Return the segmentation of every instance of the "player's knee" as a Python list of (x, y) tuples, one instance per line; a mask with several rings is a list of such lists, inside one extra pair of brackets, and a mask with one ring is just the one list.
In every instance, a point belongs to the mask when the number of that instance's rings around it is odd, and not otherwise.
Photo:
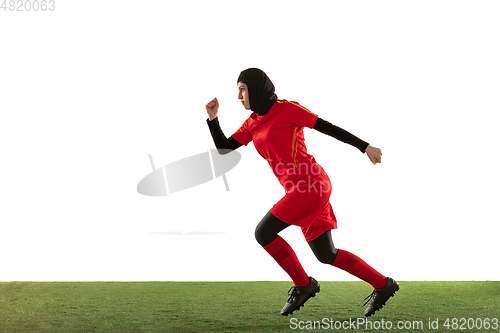
[(280, 220), (275, 216), (272, 213), (268, 212), (264, 218), (260, 221), (255, 230), (255, 237), (258, 243), (263, 247), (267, 246), (269, 244), (277, 238), (280, 231), (291, 225)]
[(260, 224), (256, 227), (255, 232), (255, 237), (258, 243), (263, 247), (267, 246), (269, 244), (275, 240), (278, 236), (278, 234), (274, 232), (271, 232), (264, 227)]
[(316, 257), (321, 263), (326, 264), (333, 265), (337, 256), (338, 249), (334, 248), (333, 251), (323, 251), (320, 253), (315, 253)]
[(256, 227), (255, 232), (255, 237), (258, 243), (263, 247), (264, 247), (270, 243), (274, 240), (273, 236), (266, 232), (266, 231), (260, 224)]
[(260, 231), (258, 227), (258, 225), (255, 230), (255, 238), (257, 242), (261, 245), (262, 240), (262, 236)]

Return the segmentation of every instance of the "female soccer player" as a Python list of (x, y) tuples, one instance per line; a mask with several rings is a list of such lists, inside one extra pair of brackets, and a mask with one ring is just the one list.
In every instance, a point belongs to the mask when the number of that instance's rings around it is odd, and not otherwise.
[(287, 302), (281, 311), (281, 315), (287, 315), (300, 308), (310, 298), (320, 291), (319, 283), (305, 272), (292, 248), (278, 233), (293, 224), (301, 228), (306, 240), (319, 261), (342, 269), (372, 285), (374, 290), (364, 305), (370, 302), (364, 316), (370, 316), (383, 307), (388, 299), (399, 290), (399, 284), (390, 277), (385, 277), (357, 256), (349, 252), (335, 247), (331, 235), (331, 230), (337, 228), (337, 221), (329, 201), (332, 188), (329, 177), (324, 170), (307, 151), (304, 140), (303, 127), (312, 128), (353, 146), (365, 153), (374, 165), (381, 162), (381, 150), (372, 146), (346, 131), (322, 119), (297, 103), (278, 99), (275, 93), (275, 86), (261, 69), (251, 68), (240, 73), (237, 82), (239, 93), (238, 98), (246, 109), (254, 112), (231, 137), (226, 138), (221, 129), (217, 117), (219, 104), (216, 98), (205, 105), (209, 117), (207, 121), (211, 134), (220, 153), (226, 153), (252, 142), (259, 153), (267, 161), (286, 192), (285, 196), (274, 205), (256, 227), (255, 235), (258, 242), (277, 262), (287, 273), (295, 284)]

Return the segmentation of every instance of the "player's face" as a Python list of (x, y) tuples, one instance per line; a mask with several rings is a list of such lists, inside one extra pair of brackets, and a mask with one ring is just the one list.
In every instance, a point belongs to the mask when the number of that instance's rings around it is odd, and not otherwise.
[(239, 94), (238, 95), (238, 99), (240, 99), (245, 109), (250, 110), (250, 104), (248, 90), (247, 86), (245, 83), (239, 82), (238, 85)]

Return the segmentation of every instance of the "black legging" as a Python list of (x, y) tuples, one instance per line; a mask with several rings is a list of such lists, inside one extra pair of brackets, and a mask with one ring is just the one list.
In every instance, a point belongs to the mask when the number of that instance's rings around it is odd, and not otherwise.
[[(278, 233), (290, 225), (280, 220), (269, 211), (257, 226), (255, 232), (255, 236), (258, 243), (263, 247), (265, 247), (278, 237)], [(332, 265), (336, 258), (338, 250), (333, 243), (330, 229), (318, 237), (308, 243), (315, 256), (322, 263)]]

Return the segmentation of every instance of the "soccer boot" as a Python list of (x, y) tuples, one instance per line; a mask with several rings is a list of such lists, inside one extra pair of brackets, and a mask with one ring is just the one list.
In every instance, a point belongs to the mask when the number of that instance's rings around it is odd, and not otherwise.
[(368, 317), (372, 315), (383, 307), (389, 298), (395, 295), (395, 294), (399, 289), (399, 284), (393, 279), (389, 277), (386, 277), (386, 285), (382, 288), (378, 289), (374, 289), (374, 291), (369, 296), (365, 298), (366, 302), (362, 305), (366, 305), (369, 301), (370, 303), (368, 307), (365, 312), (365, 316)]
[(293, 311), (297, 310), (310, 298), (315, 296), (320, 290), (320, 286), (318, 282), (313, 278), (309, 277), (310, 284), (306, 287), (294, 287), (290, 288), (289, 293), (290, 296), (287, 302), (281, 311), (281, 315), (287, 316), (289, 314), (293, 313)]

